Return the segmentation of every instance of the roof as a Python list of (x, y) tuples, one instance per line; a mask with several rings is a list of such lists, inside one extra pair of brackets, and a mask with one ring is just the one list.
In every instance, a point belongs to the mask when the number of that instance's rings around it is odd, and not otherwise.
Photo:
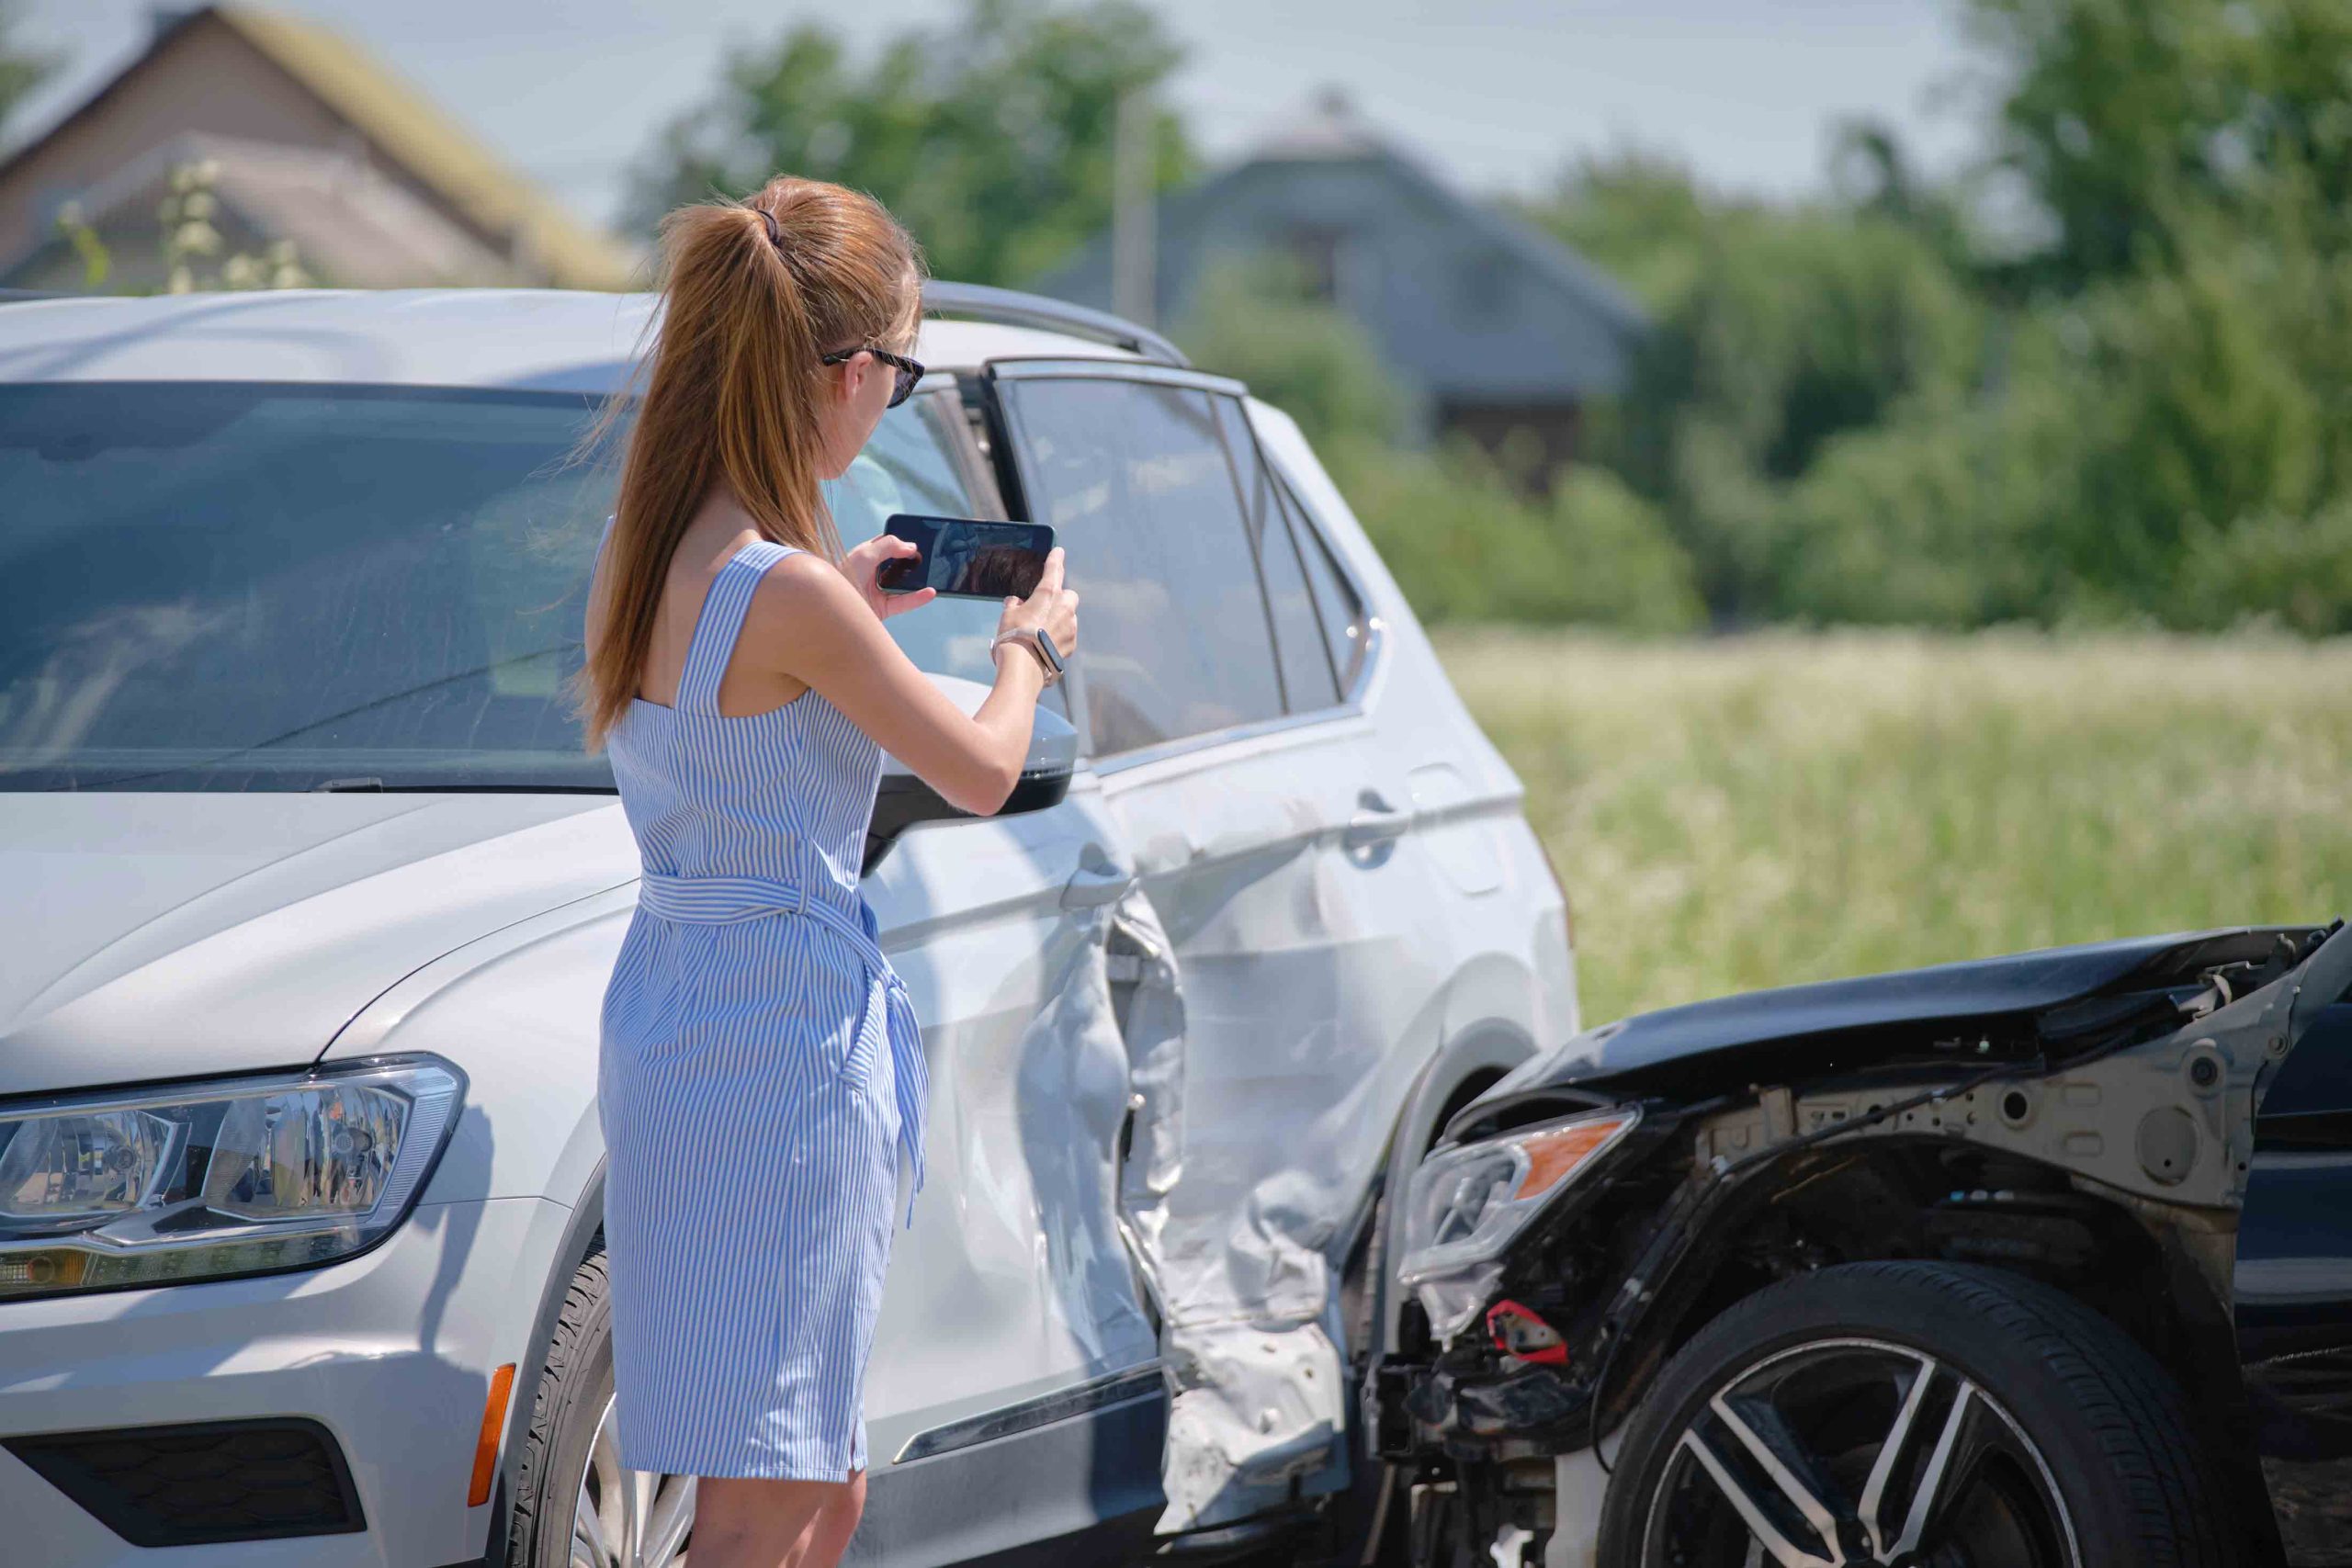
[[(1613, 391), (1620, 387), (1650, 318), (1630, 293), (1561, 242), (1487, 202), (1467, 197), (1358, 117), (1344, 97), (1327, 89), (1305, 114), (1280, 126), (1247, 155), (1199, 184), (1160, 196), (1156, 219), (1158, 308), (1164, 319), (1182, 321), (1192, 290), (1213, 265), (1239, 252), (1295, 249), (1306, 235), (1334, 237), (1345, 246), (1331, 260), (1336, 303), (1368, 329), (1390, 370), (1419, 389), (1445, 398), (1486, 401)], [(1113, 292), (1108, 232), (1091, 238), (1069, 261), (1033, 286), (1046, 292), (1098, 304)]]
[(214, 14), (390, 156), (445, 196), (485, 230), (520, 235), (531, 254), (562, 288), (623, 288), (635, 274), (635, 261), (616, 242), (577, 222), (558, 204), (502, 164), (473, 137), (339, 34), (313, 24), (240, 5), (215, 6)]
[[(0, 383), (133, 380), (220, 380), (511, 388), (605, 393), (623, 384), (659, 296), (564, 290), (450, 288), (385, 290), (303, 289), (145, 297), (63, 298), (0, 303)], [(970, 368), (998, 357), (1136, 359), (1136, 355), (1080, 338), (1028, 327), (933, 319), (924, 321), (914, 355), (937, 369)]]
[(1466, 198), (1420, 160), (1384, 136), (1358, 114), (1344, 90), (1328, 85), (1317, 92), (1305, 115), (1280, 125), (1236, 166), (1189, 195), (1206, 204), (1222, 179), (1255, 164), (1269, 163), (1372, 163), (1386, 165), (1431, 200), (1459, 212), (1467, 225), (1519, 262), (1587, 304), (1628, 334), (1645, 332), (1650, 322), (1645, 310), (1626, 289), (1561, 242), (1517, 220), (1495, 204)]
[(1357, 112), (1347, 92), (1332, 85), (1317, 90), (1305, 114), (1279, 124), (1244, 160), (1342, 160), (1375, 155), (1385, 150), (1380, 138)]
[(385, 158), (401, 167), (484, 234), (518, 242), (526, 258), (563, 288), (618, 290), (637, 278), (637, 259), (619, 242), (572, 218), (563, 208), (495, 159), (479, 141), (374, 59), (330, 28), (245, 6), (230, 4), (198, 7), (158, 28), (146, 51), (28, 145), (11, 151), (11, 162), (66, 133), (170, 45), (175, 36), (208, 18), (219, 22), (355, 130)]

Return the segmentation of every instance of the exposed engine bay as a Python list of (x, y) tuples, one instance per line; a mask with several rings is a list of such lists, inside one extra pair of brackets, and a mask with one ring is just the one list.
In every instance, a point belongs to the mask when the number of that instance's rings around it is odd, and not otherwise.
[[(2255, 1156), (2256, 1112), (2289, 1054), (2352, 981), (2352, 931), (2332, 927), (2252, 928), (2068, 948), (1719, 999), (1592, 1029), (1513, 1074), (1456, 1115), (1414, 1179), (1398, 1230), (1396, 1279), (1408, 1294), (1396, 1344), (1372, 1369), (1363, 1390), (1374, 1443), (1413, 1487), (1416, 1561), (1458, 1562), (1591, 1527), (1563, 1517), (1555, 1461), (1610, 1443), (1673, 1352), (1702, 1324), (1771, 1283), (1855, 1260), (1928, 1259), (1995, 1266), (2055, 1287), (2121, 1325), (2168, 1364), (2200, 1369), (2199, 1410), (2245, 1419), (2231, 1314), (2238, 1221)], [(1589, 1547), (1552, 1552), (1554, 1564), (1590, 1560)]]

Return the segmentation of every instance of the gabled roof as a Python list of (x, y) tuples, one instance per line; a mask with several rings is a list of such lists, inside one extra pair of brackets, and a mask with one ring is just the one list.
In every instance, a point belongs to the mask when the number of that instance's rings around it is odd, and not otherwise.
[[(1159, 195), (1156, 201), (1156, 305), (1161, 314), (1180, 319), (1207, 268), (1238, 249), (1281, 249), (1304, 233), (1335, 232), (1380, 261), (1358, 276), (1384, 278), (1336, 300), (1371, 333), (1387, 366), (1402, 381), (1441, 400), (1467, 403), (1572, 398), (1619, 390), (1651, 322), (1645, 310), (1625, 289), (1564, 243), (1498, 207), (1462, 193), (1356, 116), (1344, 98), (1329, 92), (1204, 182)], [(1032, 286), (1043, 292), (1095, 304), (1108, 303), (1113, 288), (1108, 231), (1084, 241), (1069, 259)], [(1457, 302), (1477, 298), (1508, 301), (1483, 317), (1462, 318)]]
[(616, 241), (571, 218), (561, 207), (499, 162), (476, 139), (375, 61), (330, 28), (242, 5), (199, 6), (159, 28), (146, 51), (33, 142), (11, 154), (18, 158), (65, 132), (169, 46), (175, 34), (209, 17), (219, 22), (354, 129), (385, 158), (400, 166), (482, 232), (513, 243), (559, 286), (594, 289), (628, 288), (636, 270), (634, 259)]
[(1345, 92), (1329, 85), (1317, 93), (1305, 114), (1279, 126), (1232, 167), (1190, 194), (1200, 204), (1213, 203), (1217, 186), (1227, 178), (1252, 165), (1269, 163), (1374, 163), (1387, 166), (1430, 201), (1452, 210), (1495, 246), (1563, 290), (1579, 299), (1628, 334), (1643, 333), (1650, 324), (1646, 311), (1630, 293), (1561, 242), (1526, 224), (1494, 204), (1464, 197), (1419, 160), (1383, 136), (1357, 113)]

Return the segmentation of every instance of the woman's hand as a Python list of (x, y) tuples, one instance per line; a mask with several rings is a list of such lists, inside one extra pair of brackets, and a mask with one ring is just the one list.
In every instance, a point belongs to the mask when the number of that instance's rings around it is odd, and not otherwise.
[(1001, 612), (997, 635), (1018, 628), (1039, 627), (1046, 631), (1066, 661), (1073, 655), (1077, 643), (1077, 592), (1064, 588), (1064, 549), (1057, 545), (1048, 552), (1035, 590), (1026, 599), (1006, 596)]
[(937, 591), (927, 586), (909, 593), (885, 593), (876, 583), (878, 567), (889, 560), (920, 557), (921, 547), (912, 540), (883, 533), (846, 552), (844, 572), (877, 617), (885, 619), (931, 602)]

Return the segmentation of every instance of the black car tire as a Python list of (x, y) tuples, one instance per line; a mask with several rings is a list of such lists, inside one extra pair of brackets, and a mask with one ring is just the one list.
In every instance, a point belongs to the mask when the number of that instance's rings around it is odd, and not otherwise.
[[(2084, 1568), (2220, 1568), (2237, 1560), (2213, 1464), (2199, 1445), (2177, 1384), (2120, 1328), (2054, 1289), (1996, 1269), (1905, 1261), (1842, 1265), (1781, 1282), (1747, 1298), (1708, 1324), (1669, 1360), (1626, 1427), (1602, 1513), (1600, 1562), (1647, 1568), (1668, 1536), (1692, 1537), (1724, 1522), (1706, 1516), (1710, 1496), (1738, 1529), (1738, 1506), (1707, 1466), (1739, 1467), (1753, 1508), (1770, 1474), (1741, 1447), (1760, 1433), (1767, 1448), (1794, 1433), (1806, 1416), (1773, 1430), (1784, 1401), (1801, 1411), (1852, 1411), (1856, 1402), (1791, 1387), (1808, 1375), (1829, 1379), (1871, 1354), (1888, 1352), (1890, 1371), (1917, 1354), (1928, 1386), (1912, 1401), (1891, 1382), (1884, 1401), (1918, 1410), (1897, 1450), (1875, 1514), (1887, 1516), (1877, 1545), (1887, 1546), (1921, 1491), (1929, 1491), (1947, 1522), (1953, 1507), (2029, 1514), (2036, 1501), (2009, 1496), (2024, 1489), (2057, 1505), (2047, 1540), (2073, 1536), (2073, 1562)], [(1934, 1454), (1938, 1411), (1967, 1410), (1968, 1449), (1982, 1429), (2003, 1450), (1973, 1472), (1962, 1463), (1935, 1472), (2010, 1478), (1992, 1504), (1919, 1484)], [(1848, 1531), (1860, 1532), (1856, 1459), (1830, 1460), (1799, 1442), (1815, 1495)], [(1764, 1495), (1768, 1516), (1786, 1525), (1798, 1516), (1793, 1493)], [(1870, 1553), (1858, 1532), (1844, 1544), (1849, 1560)], [(1726, 1426), (1718, 1394), (1743, 1418)], [(1860, 1416), (1828, 1416), (1817, 1430)], [(1818, 1553), (1817, 1535), (1796, 1543)], [(1878, 1466), (1867, 1441), (1856, 1450)]]
[[(600, 1235), (575, 1271), (559, 1315), (521, 1441), (516, 1469), (514, 1503), (505, 1560), (509, 1568), (568, 1568), (575, 1560), (575, 1532), (582, 1529), (580, 1502), (615, 1389), (606, 1253)], [(623, 1529), (607, 1531), (618, 1539), (596, 1542), (596, 1561), (617, 1560), (628, 1568), (668, 1561), (673, 1551), (642, 1538), (646, 1520), (630, 1508)], [(609, 1527), (623, 1509), (597, 1510)], [(663, 1478), (665, 1491), (683, 1478)]]

